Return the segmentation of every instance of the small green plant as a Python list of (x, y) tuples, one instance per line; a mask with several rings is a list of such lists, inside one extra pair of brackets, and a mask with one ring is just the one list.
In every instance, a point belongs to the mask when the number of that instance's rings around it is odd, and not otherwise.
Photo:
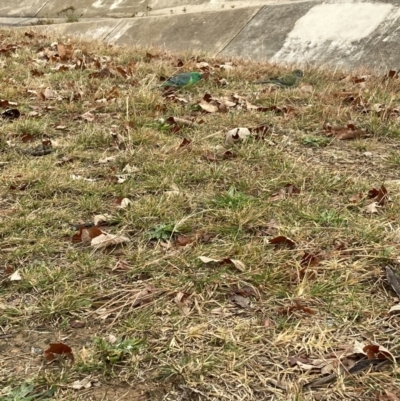
[(303, 143), (305, 146), (314, 147), (324, 147), (328, 145), (331, 141), (329, 138), (317, 137), (312, 137), (310, 136), (303, 139)]
[(144, 339), (127, 339), (125, 340), (119, 339), (114, 343), (112, 344), (104, 339), (99, 337), (95, 337), (94, 342), (97, 347), (100, 358), (104, 363), (110, 364), (114, 364), (123, 359), (123, 358), (136, 352), (142, 347), (144, 343)]
[(10, 391), (4, 396), (0, 396), (0, 401), (28, 401), (37, 400), (44, 401), (49, 400), (54, 394), (57, 387), (53, 386), (49, 389), (41, 393), (31, 394), (34, 390), (34, 384), (32, 383), (26, 382)]
[(151, 229), (147, 234), (149, 238), (149, 239), (158, 240), (168, 240), (171, 236), (174, 233), (178, 233), (178, 231), (174, 229), (174, 224), (161, 224)]
[(225, 208), (236, 209), (244, 205), (250, 201), (250, 199), (247, 195), (240, 192), (234, 187), (236, 186), (231, 186), (226, 194), (220, 195), (214, 198), (213, 202), (216, 206)]

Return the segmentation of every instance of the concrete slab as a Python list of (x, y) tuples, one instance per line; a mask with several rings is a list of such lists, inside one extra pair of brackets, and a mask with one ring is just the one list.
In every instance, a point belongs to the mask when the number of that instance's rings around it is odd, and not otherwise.
[(164, 47), (170, 50), (177, 51), (195, 50), (200, 51), (206, 51), (210, 53), (217, 53), (225, 47), (230, 41), (251, 19), (261, 9), (258, 7), (252, 7), (243, 9), (204, 13), (171, 16), (149, 17), (139, 19), (125, 20), (106, 38), (107, 42), (119, 45), (134, 45), (155, 46)]
[(88, 22), (69, 23), (41, 26), (32, 26), (32, 30), (37, 30), (49, 36), (53, 36), (54, 38), (67, 35), (79, 38), (83, 38), (99, 40), (104, 40), (118, 25), (121, 21), (118, 19), (106, 19), (104, 20), (99, 20)]
[(190, 0), (192, 1), (184, 0), (148, 0), (147, 16), (164, 15), (174, 15), (203, 12), (228, 10), (236, 8), (261, 7), (267, 4), (274, 4), (291, 3), (306, 0)]
[(0, 17), (35, 17), (36, 15), (46, 3), (49, 0), (20, 0), (16, 1), (10, 0), (0, 0)]
[(326, 3), (312, 1), (280, 5), (266, 5), (234, 39), (220, 52), (226, 55), (244, 57), (260, 60), (274, 61), (280, 63), (300, 65), (310, 63), (318, 65), (327, 65), (349, 69), (366, 66), (382, 70), (393, 68), (397, 69), (400, 62), (400, 32), (399, 28), (400, 16), (400, 7), (397, 1), (384, 0), (378, 1), (351, 2), (333, 1)]
[[(114, 17), (123, 18), (132, 17), (139, 12), (146, 12), (147, 2), (149, 0), (67, 0), (51, 0), (41, 9), (38, 15), (40, 17), (48, 17), (64, 15), (67, 8), (71, 10), (67, 12), (78, 17)], [(72, 11), (70, 7), (74, 7), (74, 11)]]
[(31, 22), (36, 20), (33, 18), (26, 18), (8, 17), (10, 18), (4, 17), (0, 17), (0, 26), (6, 27), (7, 26), (13, 26), (30, 25)]
[(283, 46), (288, 35), (293, 29), (298, 19), (307, 13), (312, 8), (316, 5), (316, 1), (311, 1), (292, 4), (274, 5), (264, 6), (243, 30), (223, 49), (222, 54), (232, 56), (236, 56), (261, 60), (270, 60)]

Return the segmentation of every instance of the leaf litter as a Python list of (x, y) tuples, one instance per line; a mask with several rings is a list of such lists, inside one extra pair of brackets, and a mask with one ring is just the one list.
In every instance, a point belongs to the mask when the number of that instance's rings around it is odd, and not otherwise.
[[(88, 328), (101, 332), (113, 329), (146, 339), (146, 351), (118, 361), (117, 373), (123, 381), (139, 383), (145, 376), (149, 387), (161, 389), (162, 397), (218, 397), (226, 399), (263, 399), (273, 394), (291, 398), (294, 389), (321, 375), (309, 387), (328, 386), (327, 395), (333, 399), (352, 399), (368, 385), (375, 399), (389, 396), (397, 381), (389, 372), (375, 376), (371, 373), (392, 362), (393, 336), (387, 328), (394, 323), (396, 305), (380, 284), (379, 264), (397, 260), (398, 249), (387, 238), (396, 228), (397, 189), (390, 181), (396, 179), (396, 155), (384, 147), (396, 148), (399, 107), (385, 95), (397, 85), (397, 71), (379, 77), (361, 70), (339, 81), (340, 72), (306, 70), (303, 84), (295, 91), (249, 90), (246, 85), (262, 72), (269, 76), (281, 75), (283, 67), (199, 56), (177, 56), (158, 49), (138, 50), (128, 58), (116, 48), (70, 42), (60, 43), (31, 32), (22, 39), (3, 38), (1, 53), (13, 61), (5, 71), (4, 82), (11, 90), (1, 104), (6, 163), (2, 168), (6, 191), (0, 209), (7, 235), (0, 246), (8, 267), (0, 276), (7, 295), (0, 299), (0, 308), (7, 327), (22, 327), (30, 320), (48, 322), (67, 339), (61, 317), (68, 316), (88, 325), (69, 329), (84, 336), (85, 346), (70, 336), (71, 347), (47, 349), (49, 357), (61, 361), (73, 351), (81, 369), (92, 369), (100, 361)], [(196, 86), (176, 91), (150, 90), (156, 76), (171, 76), (178, 71), (203, 70), (210, 75)], [(49, 134), (36, 153), (51, 148), (45, 158), (22, 158), (16, 147), (38, 141)], [(62, 381), (90, 393), (89, 383), (72, 366)], [(68, 232), (69, 244), (61, 241), (69, 216), (74, 219), (96, 216), (94, 223), (77, 225), (77, 233)], [(154, 245), (146, 233), (155, 227), (165, 227), (155, 235), (164, 235), (170, 221), (176, 222), (168, 236), (168, 246)], [(237, 188), (244, 202), (210, 202), (231, 187)], [(363, 340), (362, 346), (343, 354), (340, 345), (369, 335), (383, 344)], [(24, 53), (29, 83), (22, 81), (14, 67)], [(117, 254), (91, 253), (85, 250), (111, 248), (125, 244)], [(180, 377), (181, 383), (155, 384), (154, 377)], [(353, 373), (352, 380), (333, 383), (341, 371)], [(305, 148), (303, 139), (315, 133), (314, 147)], [(23, 279), (10, 283), (10, 275), (23, 270)], [(49, 276), (57, 273), (57, 282), (48, 289)], [(288, 367), (283, 366), (285, 355), (294, 355)], [(366, 204), (373, 217), (358, 212)], [(116, 224), (118, 235), (103, 228)], [(108, 371), (110, 358), (98, 369)], [(387, 280), (395, 287), (393, 276), (387, 273)], [(197, 255), (230, 255), (212, 258)], [(373, 182), (386, 183), (373, 189)], [(295, 240), (278, 233), (291, 233)], [(322, 117), (333, 124), (323, 125)], [(358, 194), (348, 205), (351, 194)], [(9, 191), (11, 184), (20, 190)]]

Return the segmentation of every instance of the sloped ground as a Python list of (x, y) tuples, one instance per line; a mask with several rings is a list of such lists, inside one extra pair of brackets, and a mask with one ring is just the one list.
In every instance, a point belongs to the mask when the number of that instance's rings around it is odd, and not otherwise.
[[(1, 400), (24, 399), (39, 393), (42, 399), (83, 400), (395, 400), (399, 381), (395, 359), (398, 353), (398, 317), (389, 311), (398, 301), (386, 278), (385, 265), (395, 268), (399, 255), (399, 136), (398, 105), (399, 79), (370, 76), (366, 70), (347, 76), (337, 71), (307, 70), (300, 88), (285, 90), (252, 84), (258, 78), (286, 73), (277, 66), (238, 60), (213, 59), (201, 54), (169, 54), (153, 49), (121, 49), (90, 43), (53, 43), (55, 39), (23, 32), (1, 31), (1, 179), (0, 364)], [(170, 94), (157, 87), (162, 77), (202, 69), (207, 73), (198, 85)], [(227, 131), (240, 127), (252, 129), (244, 142), (236, 129), (226, 144)]]

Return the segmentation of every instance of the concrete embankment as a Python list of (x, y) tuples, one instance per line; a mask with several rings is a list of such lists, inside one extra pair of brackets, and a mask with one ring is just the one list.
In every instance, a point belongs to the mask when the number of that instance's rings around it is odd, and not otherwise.
[(348, 68), (363, 66), (381, 69), (397, 69), (400, 64), (400, 3), (394, 0), (369, 1), (333, 0), (329, 2), (314, 1), (263, 1), (197, 0), (188, 1), (178, 0), (68, 0), (18, 0), (13, 3), (9, 0), (0, 0), (0, 25), (30, 25), (37, 22), (55, 22), (50, 25), (43, 25), (35, 27), (57, 37), (68, 35), (98, 39), (114, 45), (132, 45), (157, 46), (172, 50), (205, 51), (209, 53), (296, 64), (313, 63)]

